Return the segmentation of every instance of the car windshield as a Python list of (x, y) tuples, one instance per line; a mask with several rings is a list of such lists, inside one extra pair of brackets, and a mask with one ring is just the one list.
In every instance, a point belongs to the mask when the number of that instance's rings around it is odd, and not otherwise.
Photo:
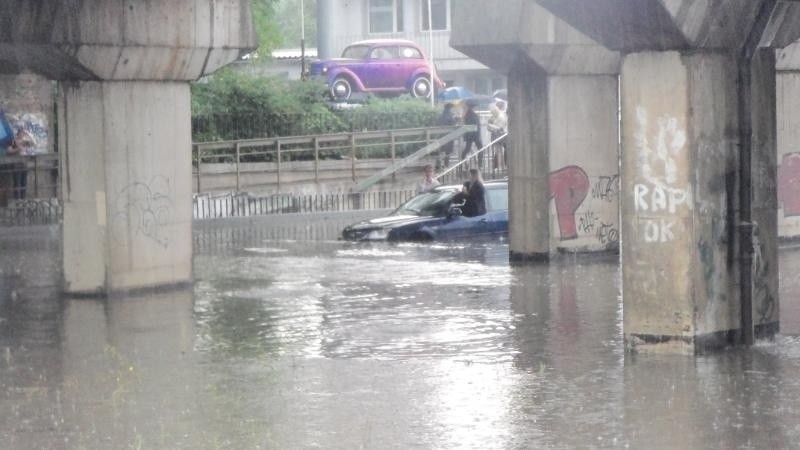
[(421, 194), (413, 198), (394, 211), (391, 215), (407, 215), (430, 216), (437, 216), (445, 214), (449, 206), (454, 193), (453, 191), (438, 191)]
[(343, 52), (342, 58), (353, 59), (366, 59), (367, 54), (369, 50), (369, 46), (361, 45), (348, 46)]

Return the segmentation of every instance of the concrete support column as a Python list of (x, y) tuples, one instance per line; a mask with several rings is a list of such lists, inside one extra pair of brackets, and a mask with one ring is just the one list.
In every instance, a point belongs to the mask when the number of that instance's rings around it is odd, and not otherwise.
[(619, 244), (619, 232), (618, 79), (617, 75), (582, 75), (549, 76), (548, 134), (549, 138), (549, 161), (550, 167), (549, 186), (551, 198), (550, 209), (550, 222), (551, 252), (578, 252), (616, 250)]
[(778, 51), (776, 81), (777, 95), (777, 149), (779, 210), (778, 217), (780, 238), (793, 239), (800, 238), (800, 41)]
[(508, 76), (509, 114), (509, 140), (507, 161), (509, 168), (509, 229), (510, 257), (512, 261), (548, 261), (550, 248), (549, 214), (550, 192), (549, 182), (548, 121), (548, 82), (546, 73), (523, 57), (511, 69)]
[(518, 64), (509, 74), (509, 92), (512, 99), (530, 98), (530, 102), (510, 101), (510, 127), (509, 175), (511, 208), (509, 212), (511, 260), (547, 260), (552, 253), (617, 250), (619, 242), (618, 206), (619, 202), (618, 117), (618, 83), (615, 75), (547, 75), (533, 64)]
[(742, 166), (750, 178), (749, 196), (751, 200), (749, 208), (741, 208), (749, 212), (748, 222), (753, 224), (750, 242), (752, 256), (746, 269), (750, 276), (749, 281), (744, 273), (743, 278), (750, 282), (746, 300), (743, 305), (750, 308), (749, 318), (745, 315), (743, 322), (752, 322), (752, 328), (744, 329), (745, 337), (771, 337), (779, 331), (778, 208), (778, 176), (776, 113), (776, 85), (775, 54), (773, 49), (759, 49), (753, 58), (749, 75), (750, 88), (746, 100), (745, 117), (749, 125), (750, 149), (749, 161)]
[[(726, 53), (641, 52), (625, 56), (622, 71), (622, 206), (624, 325), (626, 346), (633, 350), (690, 352), (737, 342), (744, 333), (742, 299), (746, 300), (749, 280), (741, 274), (752, 271), (753, 315), (756, 332), (773, 333), (777, 327), (777, 255), (775, 246), (767, 243), (774, 227), (768, 216), (774, 207), (774, 141), (773, 89), (770, 93), (769, 55), (759, 53), (753, 64), (751, 89), (742, 89), (739, 78), (740, 62)], [(752, 220), (758, 223), (753, 235), (753, 264), (739, 257), (749, 252), (739, 247), (740, 220), (747, 217), (741, 198), (753, 200)], [(741, 138), (750, 139), (750, 164), (740, 159)], [(742, 195), (743, 175), (751, 174), (752, 190)], [(746, 163), (744, 172), (739, 170), (739, 163)]]
[(334, 14), (334, 0), (317, 0), (317, 46), (319, 58), (324, 59), (330, 58), (338, 56), (333, 54), (332, 44), (334, 36), (334, 26), (333, 22)]
[(185, 82), (104, 81), (62, 83), (59, 113), (60, 148), (64, 149), (62, 173), (62, 185), (64, 205), (63, 252), (65, 291), (73, 293), (101, 293), (183, 283), (191, 280), (191, 201), (192, 188), (190, 152), (191, 142), (189, 85)]

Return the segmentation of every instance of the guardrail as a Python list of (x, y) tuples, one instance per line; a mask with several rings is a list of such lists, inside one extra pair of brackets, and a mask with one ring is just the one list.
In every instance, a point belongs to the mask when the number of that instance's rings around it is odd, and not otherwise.
[(498, 179), (506, 177), (508, 174), (507, 159), (505, 142), (508, 134), (504, 133), (493, 140), (483, 147), (467, 155), (467, 157), (439, 174), (436, 179), (443, 184), (457, 184), (467, 179), (469, 169), (475, 168), (480, 171), (484, 179)]
[(49, 153), (39, 155), (23, 156), (17, 155), (0, 157), (0, 207), (6, 206), (9, 200), (14, 199), (37, 198), (49, 198), (54, 196), (58, 188), (57, 175), (59, 167), (59, 153)]
[(58, 223), (61, 219), (62, 209), (58, 197), (58, 184), (59, 154), (55, 153), (27, 156), (0, 156), (0, 226), (46, 224)]
[[(382, 131), (375, 131), (308, 136), (284, 137), (201, 143), (193, 143), (193, 163), (196, 182), (196, 192), (203, 193), (203, 175), (211, 175), (203, 170), (205, 164), (232, 164), (231, 173), (235, 175), (235, 190), (240, 193), (245, 187), (243, 175), (257, 173), (268, 173), (276, 175), (275, 187), (279, 192), (285, 183), (283, 176), (285, 172), (283, 165), (290, 161), (313, 161), (314, 182), (319, 182), (321, 160), (349, 160), (352, 181), (357, 182), (357, 174), (360, 162), (374, 158), (388, 158), (393, 165), (397, 160), (405, 157), (458, 129), (460, 127), (433, 127)], [(243, 164), (252, 162), (267, 162), (275, 164), (267, 168), (246, 168)], [(215, 175), (221, 174), (216, 170)]]
[(225, 195), (196, 195), (194, 199), (193, 214), (193, 219), (215, 219), (237, 217), (251, 217), (281, 214), (334, 212), (340, 212), (381, 209), (394, 209), (411, 198), (416, 194), (414, 190), (398, 190), (398, 191), (322, 194), (277, 194), (262, 196), (257, 196), (233, 193)]

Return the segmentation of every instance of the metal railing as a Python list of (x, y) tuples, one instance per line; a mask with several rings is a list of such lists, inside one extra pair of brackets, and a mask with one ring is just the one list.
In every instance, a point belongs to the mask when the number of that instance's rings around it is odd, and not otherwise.
[(271, 184), (279, 192), (285, 184), (286, 164), (295, 161), (312, 162), (313, 181), (319, 183), (322, 161), (349, 161), (349, 172), (353, 182), (358, 181), (358, 171), (372, 169), (365, 163), (371, 159), (382, 158), (390, 160), (392, 164), (459, 128), (457, 127), (432, 127), (383, 131), (372, 131), (357, 133), (344, 133), (310, 136), (283, 137), (202, 143), (193, 143), (193, 162), (196, 192), (204, 193), (203, 179), (213, 174), (208, 170), (212, 163), (223, 170), (214, 170), (213, 175), (230, 174), (235, 178), (235, 191), (240, 192), (247, 187), (245, 175), (261, 174), (273, 176), (275, 181), (252, 183), (260, 186)]
[(436, 179), (443, 184), (456, 184), (467, 179), (468, 173), (470, 169), (475, 168), (480, 171), (484, 179), (499, 179), (508, 176), (507, 156), (506, 154), (507, 150), (505, 143), (508, 133), (504, 133), (494, 139), (488, 144), (481, 148), (467, 155), (467, 157), (458, 162), (439, 174)]
[(51, 224), (60, 222), (62, 212), (62, 208), (58, 199), (58, 184), (59, 154), (55, 153), (27, 156), (6, 156), (0, 157), (0, 226), (46, 224)]
[(334, 212), (341, 212), (365, 210), (394, 209), (414, 196), (415, 190), (400, 190), (396, 191), (320, 194), (277, 194), (262, 196), (232, 193), (221, 195), (195, 195), (193, 210), (193, 219), (213, 219), (237, 217), (249, 217), (282, 214)]

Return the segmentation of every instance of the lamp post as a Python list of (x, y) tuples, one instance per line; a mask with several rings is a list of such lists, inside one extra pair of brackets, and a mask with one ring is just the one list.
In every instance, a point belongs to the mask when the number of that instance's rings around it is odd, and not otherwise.
[(429, 62), (431, 70), (430, 81), (430, 93), (431, 107), (435, 106), (435, 87), (435, 74), (434, 55), (433, 30), (432, 11), (431, 0), (427, 0), (428, 19), (429, 33)]
[(305, 37), (304, 14), (304, 0), (300, 0), (300, 4), (301, 26), (301, 80), (306, 80), (306, 73), (305, 50)]

